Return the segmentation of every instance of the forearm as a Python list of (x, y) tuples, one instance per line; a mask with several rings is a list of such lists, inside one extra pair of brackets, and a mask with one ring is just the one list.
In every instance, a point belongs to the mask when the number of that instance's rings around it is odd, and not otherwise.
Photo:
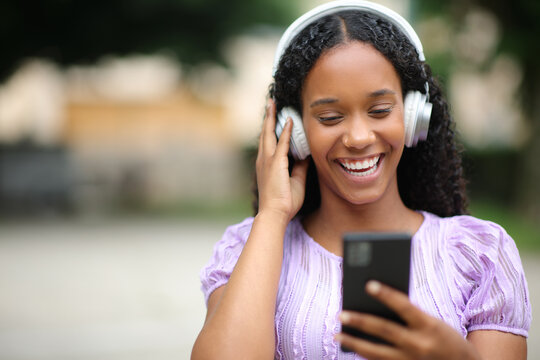
[(220, 359), (233, 358), (272, 358), (274, 354), (274, 319), (277, 294), (283, 256), (283, 239), (288, 220), (274, 213), (260, 213), (254, 221), (250, 235), (220, 299), (208, 315), (204, 326), (194, 347), (193, 358), (198, 358), (198, 355), (205, 354), (214, 358), (218, 354)]

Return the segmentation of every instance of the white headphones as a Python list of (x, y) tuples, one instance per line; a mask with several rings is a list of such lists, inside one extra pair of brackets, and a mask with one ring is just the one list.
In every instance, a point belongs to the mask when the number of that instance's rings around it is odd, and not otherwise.
[[(325, 16), (346, 10), (356, 10), (377, 15), (391, 23), (403, 32), (416, 49), (420, 60), (425, 61), (422, 45), (417, 35), (409, 23), (397, 13), (381, 5), (361, 0), (338, 0), (321, 5), (311, 10), (300, 17), (289, 26), (278, 43), (273, 66), (273, 76), (275, 76), (279, 62), (285, 50), (293, 39), (308, 25)], [(425, 86), (425, 95), (418, 91), (410, 91), (405, 95), (404, 106), (405, 144), (408, 147), (415, 147), (418, 142), (426, 139), (428, 131), (432, 105), (429, 101), (429, 87), (426, 81)], [(303, 160), (311, 153), (303, 127), (302, 119), (299, 113), (291, 107), (284, 107), (277, 116), (276, 133), (279, 138), (288, 117), (293, 120), (293, 127), (290, 144), (290, 151), (295, 159)]]

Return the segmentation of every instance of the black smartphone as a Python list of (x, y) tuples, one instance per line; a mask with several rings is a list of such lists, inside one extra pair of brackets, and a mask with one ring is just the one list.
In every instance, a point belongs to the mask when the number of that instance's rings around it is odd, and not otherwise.
[[(410, 271), (411, 245), (411, 235), (404, 233), (372, 232), (374, 233), (346, 233), (343, 237), (343, 276), (342, 289), (343, 293), (342, 302), (343, 309), (371, 314), (382, 317), (404, 324), (403, 320), (393, 311), (373, 298), (365, 292), (365, 286), (368, 280), (376, 280), (400, 291), (408, 295)], [(344, 325), (341, 331), (377, 343), (387, 343), (383, 340)], [(350, 351), (345, 348), (341, 347), (343, 351)]]

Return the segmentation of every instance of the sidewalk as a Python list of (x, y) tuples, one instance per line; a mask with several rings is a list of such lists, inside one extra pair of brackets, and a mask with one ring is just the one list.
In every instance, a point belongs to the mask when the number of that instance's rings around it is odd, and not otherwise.
[[(71, 222), (59, 221), (38, 223), (0, 224), (0, 359), (23, 360), (148, 360), (189, 359), (191, 348), (205, 316), (204, 300), (199, 288), (198, 272), (210, 256), (213, 244), (218, 240), (226, 227), (226, 223), (206, 223), (194, 221), (124, 220), (79, 220)], [(522, 254), (530, 289), (535, 321), (529, 339), (529, 359), (540, 359), (540, 332), (537, 328), (540, 320), (540, 255)]]

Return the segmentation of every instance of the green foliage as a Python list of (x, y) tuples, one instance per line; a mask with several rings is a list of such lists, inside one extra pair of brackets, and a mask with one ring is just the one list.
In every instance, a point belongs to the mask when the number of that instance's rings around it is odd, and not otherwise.
[(63, 0), (23, 1), (9, 0), (0, 2), (0, 43), (3, 47), (0, 63), (0, 80), (6, 76), (24, 59), (30, 57), (44, 57), (62, 64), (85, 63), (92, 62), (106, 54), (117, 55), (166, 51), (173, 53), (183, 63), (193, 64), (206, 60), (221, 61), (221, 44), (228, 38), (260, 24), (284, 26), (292, 20), (293, 5), (286, 0), (109, 0), (77, 1)]
[(491, 201), (476, 201), (471, 204), (470, 209), (472, 215), (482, 219), (492, 221), (502, 226), (515, 241), (520, 251), (531, 251), (540, 252), (540, 226), (527, 219), (503, 204)]
[(416, 0), (416, 7), (419, 12), (419, 17), (425, 18), (434, 15), (443, 16), (457, 29), (461, 26), (465, 15), (469, 11), (475, 9), (484, 9), (494, 14), (499, 22), (501, 39), (498, 45), (498, 51), (511, 54), (517, 58), (521, 64), (524, 72), (523, 90), (524, 105), (531, 104), (537, 91), (537, 81), (540, 77), (540, 70), (537, 65), (540, 54), (540, 42), (537, 38), (540, 34), (540, 2), (536, 0), (516, 0), (512, 1), (504, 0), (456, 0), (452, 1), (436, 0)]
[(473, 199), (490, 199), (498, 203), (503, 203), (512, 208), (518, 208), (520, 204), (517, 198), (520, 181), (519, 175), (521, 170), (519, 160), (521, 156), (519, 151), (501, 148), (489, 150), (467, 149), (463, 156), (465, 175), (469, 182), (468, 187), (470, 194)]

